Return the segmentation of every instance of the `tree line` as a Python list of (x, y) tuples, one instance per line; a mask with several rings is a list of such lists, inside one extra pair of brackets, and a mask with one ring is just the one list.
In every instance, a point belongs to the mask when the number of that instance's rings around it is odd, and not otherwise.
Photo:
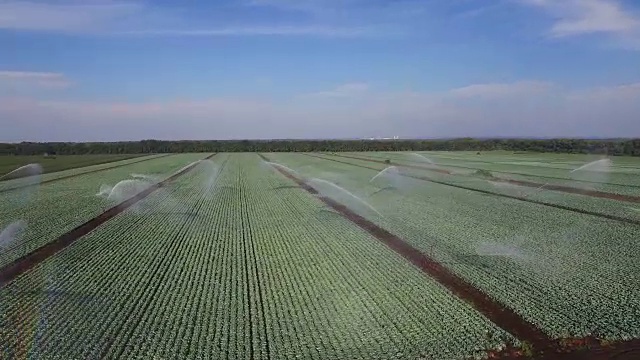
[(524, 152), (583, 153), (588, 154), (623, 155), (640, 156), (640, 139), (516, 139), (485, 139), (462, 138), (458, 139), (426, 140), (260, 140), (218, 140), (196, 141), (172, 141), (148, 140), (125, 142), (96, 142), (79, 143), (63, 142), (41, 143), (32, 142), (10, 143), (0, 143), (0, 155), (41, 155), (45, 153), (63, 155), (100, 154), (174, 153), (187, 152), (331, 152), (354, 151), (479, 151), (500, 150)]

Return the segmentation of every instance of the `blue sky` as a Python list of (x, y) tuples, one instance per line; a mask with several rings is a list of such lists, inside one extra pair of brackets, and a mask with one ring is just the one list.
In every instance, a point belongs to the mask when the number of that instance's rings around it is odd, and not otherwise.
[(640, 136), (640, 2), (629, 0), (305, 0), (143, 1), (90, 0), (28, 1), (0, 0), (0, 141), (99, 141), (144, 139), (331, 138), (383, 136), (420, 137), (481, 136)]

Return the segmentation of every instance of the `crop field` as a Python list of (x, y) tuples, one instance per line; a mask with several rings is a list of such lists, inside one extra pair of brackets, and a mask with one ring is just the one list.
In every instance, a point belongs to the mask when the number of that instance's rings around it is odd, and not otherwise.
[(241, 153), (152, 155), (0, 182), (0, 358), (121, 359), (403, 359), (546, 358), (638, 358), (640, 346), (640, 196), (640, 159), (623, 157), (607, 159), (582, 155), (454, 152), (372, 153)]
[(113, 162), (139, 157), (141, 155), (126, 154), (101, 155), (67, 155), (45, 156), (41, 155), (35, 156), (0, 156), (0, 174), (6, 174), (22, 166), (34, 163), (38, 163), (42, 166), (45, 173), (61, 171), (69, 169)]

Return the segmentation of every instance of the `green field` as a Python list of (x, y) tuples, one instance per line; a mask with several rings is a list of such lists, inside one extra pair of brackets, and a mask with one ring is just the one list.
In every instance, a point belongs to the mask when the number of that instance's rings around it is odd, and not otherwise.
[[(463, 285), (453, 285), (410, 262), (405, 251), (385, 244), (379, 230), (384, 229), (414, 250), (440, 264), (495, 305), (511, 312), (551, 340), (594, 335), (613, 341), (640, 339), (640, 253), (637, 244), (640, 232), (640, 204), (632, 200), (640, 194), (640, 158), (615, 158), (604, 168), (570, 171), (596, 159), (581, 155), (451, 152), (427, 153), (315, 153), (222, 153), (196, 163), (210, 154), (177, 154), (130, 163), (131, 159), (44, 175), (41, 186), (20, 187), (20, 178), (0, 186), (0, 231), (19, 221), (25, 232), (0, 248), (0, 273), (9, 273), (9, 267), (84, 223), (191, 164), (193, 169), (161, 186), (145, 198), (48, 257), (38, 259), (35, 265), (0, 287), (0, 358), (251, 359), (459, 359), (484, 357), (489, 349), (499, 350), (507, 341), (523, 347), (536, 339), (516, 335), (518, 327), (452, 289)], [(624, 196), (618, 200), (545, 189), (507, 185), (514, 178)], [(312, 187), (306, 189), (282, 174), (287, 174)], [(475, 174), (481, 168), (493, 175), (488, 179)], [(330, 207), (331, 200), (347, 208)]]
[(76, 168), (84, 167), (112, 162), (139, 157), (139, 154), (114, 154), (110, 155), (68, 155), (46, 156), (41, 155), (35, 156), (0, 156), (0, 176), (8, 173), (28, 164), (39, 163), (42, 167), (44, 173), (51, 173)]

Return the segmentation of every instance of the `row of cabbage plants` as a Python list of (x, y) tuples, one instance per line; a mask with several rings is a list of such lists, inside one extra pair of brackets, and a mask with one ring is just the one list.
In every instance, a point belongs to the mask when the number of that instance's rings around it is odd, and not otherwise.
[[(316, 326), (307, 330), (304, 323), (293, 322), (286, 333), (297, 335), (292, 339), (286, 339), (291, 347), (301, 343), (318, 342), (317, 333), (326, 334), (325, 342), (333, 341), (332, 347), (341, 352), (323, 352), (315, 357), (333, 356), (329, 358), (413, 358), (422, 353), (434, 358), (459, 358), (474, 353), (473, 350), (498, 345), (485, 340), (486, 333), (498, 330), (479, 314), (424, 275), (376, 239), (364, 234), (349, 221), (317, 205), (313, 212), (305, 211), (294, 205), (299, 203), (299, 197), (305, 198), (311, 196), (300, 189), (280, 190), (279, 199), (286, 214), (269, 215), (269, 199), (261, 209), (262, 213), (251, 218), (258, 220), (292, 218), (292, 222), (309, 224), (305, 227), (271, 227), (278, 232), (259, 243), (268, 253), (258, 259), (273, 259), (269, 264), (294, 273), (286, 277), (287, 282), (279, 281), (276, 271), (265, 288), (283, 293), (279, 298), (294, 298), (287, 312), (300, 314), (298, 318), (318, 313), (329, 314), (329, 322), (321, 316), (306, 326)], [(294, 259), (295, 254), (301, 254), (292, 265), (277, 260), (283, 258)], [(348, 338), (330, 337), (330, 334), (343, 334)], [(305, 356), (312, 357), (315, 352), (310, 348)], [(346, 347), (352, 351), (359, 349), (366, 352), (344, 352)], [(282, 185), (279, 180), (270, 187), (277, 188)]]
[[(112, 356), (124, 346), (135, 346), (137, 334), (131, 334), (138, 322), (137, 316), (144, 313), (143, 308), (157, 297), (158, 281), (165, 272), (168, 263), (175, 260), (170, 256), (175, 246), (174, 238), (183, 227), (176, 226), (176, 216), (182, 217), (185, 209), (185, 203), (189, 205), (189, 189), (185, 189), (178, 184), (154, 193), (141, 208), (131, 209), (113, 219), (98, 230), (88, 235), (60, 254), (51, 258), (0, 291), (0, 305), (3, 311), (3, 329), (16, 329), (10, 333), (3, 332), (4, 337), (0, 342), (6, 345), (4, 351), (14, 358), (24, 358), (33, 353), (38, 353), (41, 357), (88, 358)], [(190, 173), (179, 182), (188, 182), (190, 177), (199, 175)], [(16, 314), (22, 314), (23, 321), (15, 321)], [(192, 194), (193, 199), (199, 194)]]
[[(84, 166), (79, 166), (64, 170), (41, 174), (37, 176), (39, 181), (47, 181), (74, 176), (87, 173), (94, 172), (105, 171), (109, 169), (145, 161), (160, 157), (166, 156), (166, 154), (160, 154), (159, 155), (133, 156), (126, 159)], [(20, 187), (25, 185), (25, 179), (17, 179), (0, 181), (0, 191), (7, 191), (14, 188)], [(6, 174), (0, 174), (1, 176)]]
[(367, 201), (383, 216), (368, 213), (370, 219), (433, 256), (499, 301), (514, 309), (527, 319), (538, 325), (551, 335), (559, 337), (570, 335), (581, 336), (595, 333), (618, 339), (625, 339), (640, 336), (640, 289), (634, 275), (639, 271), (637, 241), (638, 226), (510, 199), (496, 197), (421, 181), (406, 182), (394, 188), (376, 193), (376, 184), (369, 181), (377, 171), (299, 155), (282, 154), (273, 156), (279, 161), (307, 176), (332, 177), (336, 184)]
[[(100, 172), (83, 175), (51, 183), (0, 193), (0, 256), (0, 266), (5, 265), (56, 238), (101, 213), (133, 193), (128, 189), (122, 192), (122, 196), (111, 196), (100, 193), (106, 189), (118, 192), (130, 182), (146, 186), (169, 175), (192, 161), (202, 158), (204, 154), (181, 154), (167, 157), (163, 157)], [(132, 176), (140, 176), (145, 174), (156, 176), (152, 178), (135, 180)], [(118, 182), (125, 186), (115, 188)]]
[[(598, 213), (636, 221), (640, 221), (640, 204), (633, 202), (599, 198), (589, 196), (549, 190), (542, 186), (535, 188), (516, 185), (472, 175), (473, 174), (455, 174), (449, 175), (421, 169), (403, 167), (398, 165), (398, 172), (412, 176), (425, 177), (441, 182), (473, 189), (511, 196), (533, 201), (573, 208), (579, 210)], [(359, 166), (381, 170), (385, 169), (385, 164), (378, 163), (379, 159), (373, 158), (373, 154), (368, 157), (374, 161), (368, 161), (366, 156), (356, 155), (362, 159), (357, 159), (326, 155), (319, 155), (322, 157), (349, 163)], [(640, 195), (639, 188), (626, 187), (627, 195)], [(402, 161), (397, 164), (404, 164)]]
[[(552, 155), (540, 154), (535, 158), (528, 157), (526, 161), (513, 159), (509, 161), (502, 157), (482, 156), (468, 154), (464, 155), (453, 155), (438, 153), (412, 153), (408, 152), (382, 153), (349, 153), (345, 155), (379, 160), (389, 159), (397, 163), (407, 165), (414, 165), (446, 169), (459, 174), (472, 174), (479, 170), (486, 170), (499, 178), (537, 182), (541, 184), (553, 184), (634, 196), (640, 195), (640, 159), (633, 158), (622, 161), (618, 158), (613, 158), (610, 163), (589, 170), (588, 168), (582, 171), (572, 171), (585, 164), (586, 159), (582, 161), (573, 161), (568, 164), (559, 165), (551, 163)], [(576, 155), (564, 155), (568, 159), (572, 159)]]
[[(500, 339), (487, 339), (487, 332), (508, 336), (464, 302), (456, 298), (388, 248), (340, 216), (324, 208), (322, 203), (261, 163), (255, 154), (222, 154), (214, 157), (218, 170), (213, 181), (202, 165), (178, 180), (175, 186), (149, 196), (146, 206), (123, 213), (0, 291), (5, 328), (17, 327), (18, 331), (2, 333), (2, 341), (17, 355), (37, 352), (43, 356), (128, 358), (329, 359), (414, 358), (422, 354), (441, 359), (481, 356), (480, 350), (500, 346)], [(35, 317), (15, 326), (17, 313)], [(52, 304), (40, 311), (47, 297)]]

